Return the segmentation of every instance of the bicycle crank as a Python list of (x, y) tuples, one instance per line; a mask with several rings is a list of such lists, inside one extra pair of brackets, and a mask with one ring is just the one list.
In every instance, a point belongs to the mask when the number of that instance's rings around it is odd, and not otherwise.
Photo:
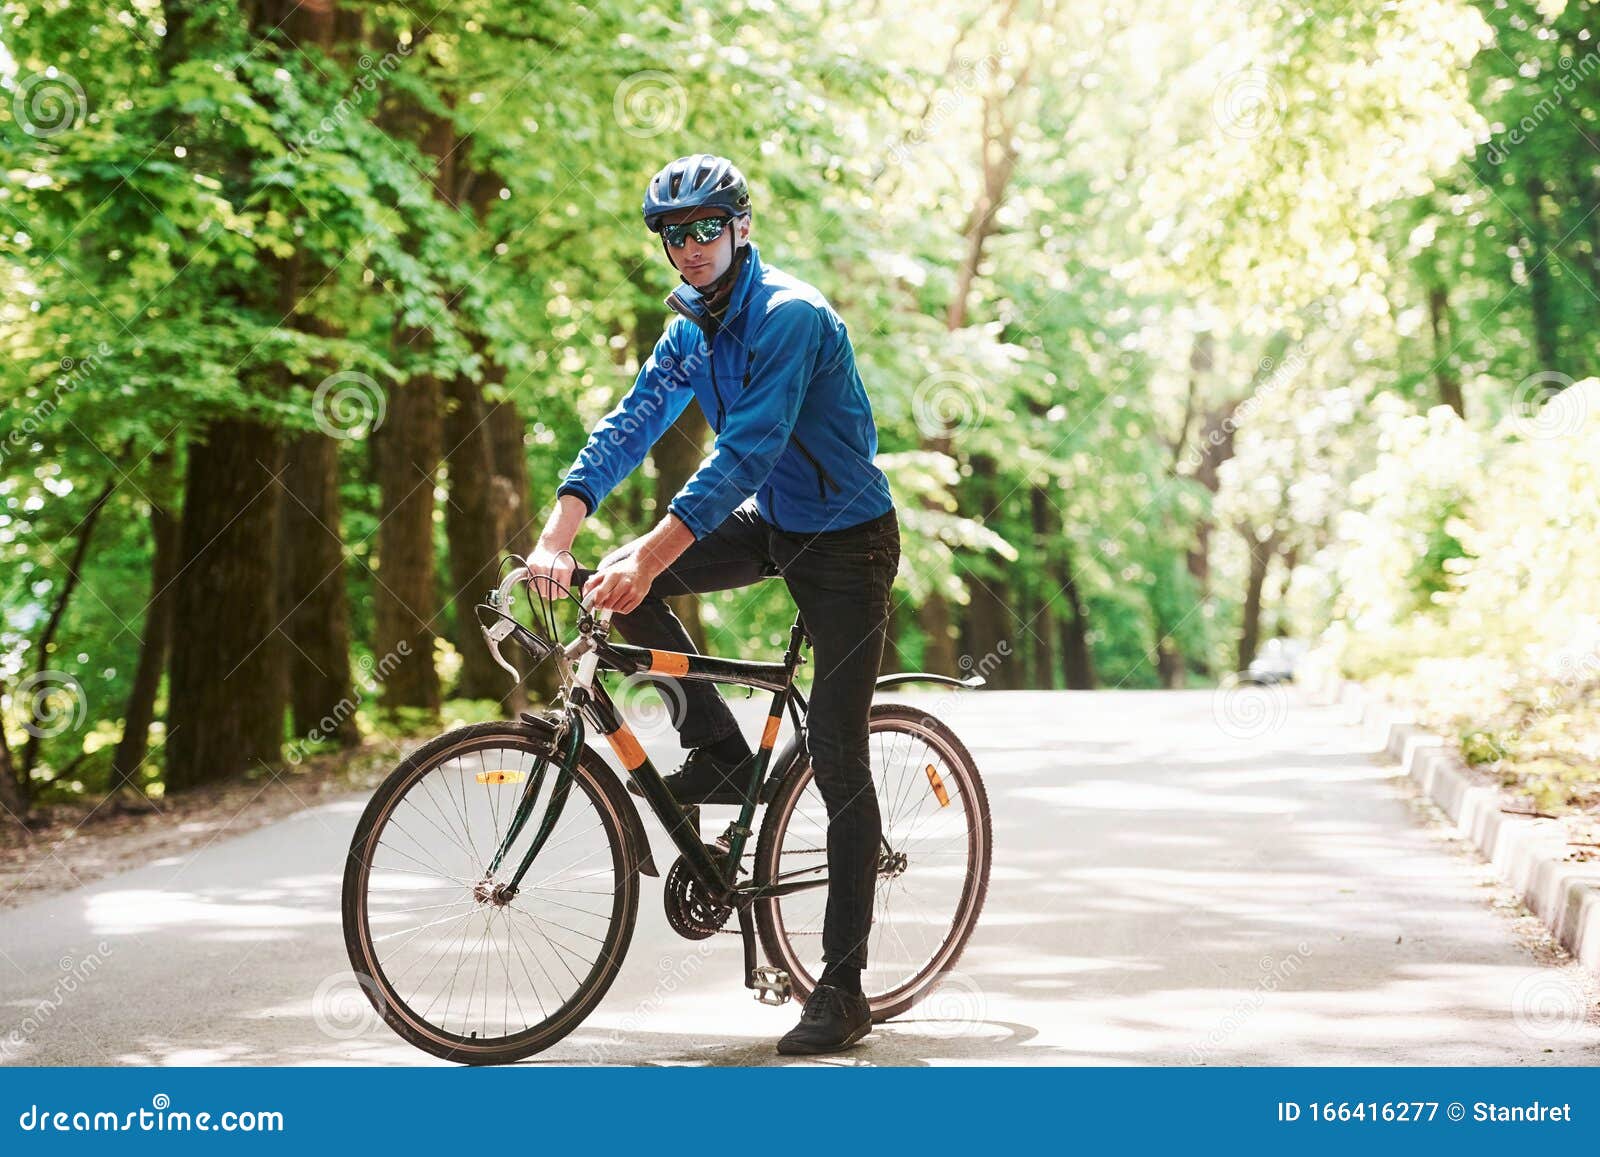
[[(733, 912), (732, 906), (716, 904), (695, 879), (685, 858), (680, 856), (669, 871), (663, 891), (663, 902), (668, 921), (673, 930), (686, 939), (699, 940), (705, 939), (720, 931)], [(708, 845), (707, 852), (714, 857), (718, 855), (718, 848)]]

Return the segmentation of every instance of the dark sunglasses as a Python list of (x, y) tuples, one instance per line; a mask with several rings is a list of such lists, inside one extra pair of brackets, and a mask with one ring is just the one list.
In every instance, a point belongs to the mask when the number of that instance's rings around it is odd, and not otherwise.
[(663, 225), (661, 234), (667, 244), (675, 248), (682, 248), (686, 243), (687, 238), (691, 236), (700, 244), (708, 244), (720, 237), (728, 225), (737, 218), (731, 216), (706, 218), (679, 224)]

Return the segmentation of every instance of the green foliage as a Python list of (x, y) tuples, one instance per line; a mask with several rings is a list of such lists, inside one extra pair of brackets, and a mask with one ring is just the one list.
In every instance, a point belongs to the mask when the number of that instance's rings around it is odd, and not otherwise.
[(1345, 670), (1358, 678), (1384, 677), (1460, 737), (1468, 762), (1492, 765), (1545, 809), (1600, 803), (1595, 761), (1600, 749), (1600, 507), (1596, 461), (1600, 461), (1600, 380), (1590, 379), (1570, 387), (1535, 414), (1507, 419), (1488, 431), (1472, 432), (1442, 406), (1423, 418), (1397, 418), (1373, 472), (1356, 486), (1368, 509), (1353, 513), (1330, 553), (1340, 558), (1347, 592), (1331, 630)]
[[(1151, 686), (1205, 682), (1234, 665), (1254, 544), (1271, 546), (1260, 611), (1265, 633), (1333, 634), (1351, 671), (1400, 674), (1466, 658), (1519, 670), (1594, 605), (1590, 465), (1527, 434), (1545, 394), (1598, 369), (1600, 68), (1592, 2), (1229, 0), (1209, 6), (1205, 38), (1167, 35), (1193, 18), (1177, 0), (1036, 5), (665, 4), (635, 0), (583, 10), (482, 0), (453, 5), (339, 4), (337, 32), (318, 43), (250, 25), (250, 10), (212, 0), (182, 7), (0, 4), (0, 403), (0, 677), (7, 685), (46, 665), (83, 687), (86, 723), (41, 742), (38, 780), (64, 794), (103, 787), (150, 599), (150, 508), (176, 508), (186, 453), (217, 419), (247, 415), (288, 432), (318, 429), (320, 384), (339, 372), (399, 390), (420, 374), (469, 375), (520, 408), (535, 525), (592, 424), (627, 387), (663, 323), (675, 276), (637, 216), (643, 182), (670, 156), (711, 148), (736, 158), (753, 182), (755, 236), (769, 261), (818, 284), (850, 326), (904, 528), (896, 638), (902, 662), (995, 643), (974, 633), (974, 595), (994, 591), (1030, 681), (1037, 638), (1050, 638), (1059, 683), (1063, 630), (1081, 627), (1101, 686)], [(349, 619), (357, 655), (373, 647), (379, 498), (371, 444), (358, 435), (338, 444)], [(703, 600), (709, 642), (728, 654), (769, 655), (782, 646), (794, 612), (779, 582)], [(645, 531), (659, 514), (648, 464), (587, 523), (574, 549), (588, 563)], [(114, 482), (49, 655), (36, 654), (90, 503)], [(933, 639), (929, 604), (949, 609), (960, 639)], [(366, 718), (359, 726), (403, 734), (427, 721)], [(13, 750), (26, 739), (14, 702), (6, 721)], [(1459, 393), (1465, 420), (1434, 408)]]

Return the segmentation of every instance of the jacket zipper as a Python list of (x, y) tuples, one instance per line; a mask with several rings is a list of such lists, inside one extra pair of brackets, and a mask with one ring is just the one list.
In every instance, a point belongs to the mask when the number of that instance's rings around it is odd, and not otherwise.
[[(668, 294), (667, 303), (671, 309), (693, 322), (705, 337), (707, 348), (707, 358), (714, 395), (717, 401), (717, 420), (713, 432), (718, 434), (725, 423), (725, 407), (716, 378), (714, 352), (714, 342), (719, 327), (696, 315), (683, 306), (675, 293)], [(748, 384), (748, 375), (746, 375), (746, 387)]]
[[(791, 432), (790, 439), (801, 453), (811, 464), (818, 476), (819, 500), (826, 503), (827, 497), (827, 487), (831, 486), (836, 493), (842, 490), (838, 482), (823, 468), (820, 462), (804, 445), (796, 433)], [(748, 359), (742, 383), (742, 391), (748, 391), (751, 370)], [(721, 399), (718, 393), (719, 417), (721, 413)], [(713, 384), (715, 389), (715, 376), (713, 370)]]
[[(719, 434), (725, 423), (725, 407), (715, 371), (714, 343), (717, 327), (707, 326), (704, 321), (683, 308), (673, 293), (668, 299), (669, 306), (692, 321), (705, 333), (708, 351), (707, 358), (714, 395), (717, 401), (717, 422), (714, 432)], [(790, 439), (817, 472), (819, 500), (825, 503), (827, 499), (827, 488), (831, 487), (837, 493), (842, 492), (842, 487), (825, 469), (820, 462), (807, 448), (798, 436), (791, 431)], [(742, 391), (748, 391), (751, 369), (748, 358), (742, 382)]]
[(708, 341), (708, 362), (713, 389), (717, 402), (717, 420), (715, 432), (719, 434), (725, 422), (725, 415), (724, 404), (720, 392), (715, 371), (714, 350), (710, 341)]

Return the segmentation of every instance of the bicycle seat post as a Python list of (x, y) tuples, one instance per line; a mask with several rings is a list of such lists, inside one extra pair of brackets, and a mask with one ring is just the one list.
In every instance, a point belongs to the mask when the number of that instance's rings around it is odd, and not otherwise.
[(792, 669), (800, 660), (800, 651), (802, 644), (810, 644), (811, 640), (805, 628), (802, 617), (798, 613), (792, 627), (788, 647), (785, 654), (785, 664)]

